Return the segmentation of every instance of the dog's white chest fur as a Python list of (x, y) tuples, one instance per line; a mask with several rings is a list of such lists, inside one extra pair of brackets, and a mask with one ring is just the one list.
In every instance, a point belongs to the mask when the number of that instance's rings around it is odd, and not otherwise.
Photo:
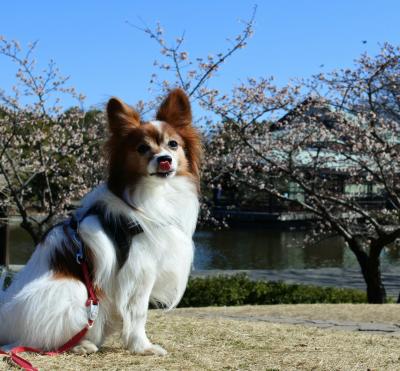
[[(192, 236), (195, 229), (199, 207), (195, 186), (188, 178), (177, 177), (167, 181), (156, 179), (148, 179), (136, 185), (134, 192), (126, 191), (124, 195), (125, 201), (135, 206), (136, 210), (131, 208), (105, 188), (101, 187), (88, 195), (83, 204), (83, 209), (90, 207), (95, 201), (104, 200), (111, 214), (123, 214), (134, 221), (138, 222), (144, 231), (133, 238), (127, 260), (119, 272), (115, 272), (115, 258), (111, 241), (106, 241), (107, 236), (99, 230), (98, 221), (93, 217), (86, 218), (81, 225), (80, 231), (83, 239), (99, 257), (108, 256), (109, 267), (103, 258), (98, 259), (98, 278), (100, 287), (106, 287), (107, 294), (116, 296), (116, 302), (121, 302), (129, 305), (123, 297), (129, 297), (136, 285), (152, 285), (151, 300), (161, 303), (169, 308), (175, 306), (179, 301), (185, 289), (193, 258), (193, 247)], [(118, 275), (118, 285), (111, 284), (116, 280), (110, 279), (112, 275)]]

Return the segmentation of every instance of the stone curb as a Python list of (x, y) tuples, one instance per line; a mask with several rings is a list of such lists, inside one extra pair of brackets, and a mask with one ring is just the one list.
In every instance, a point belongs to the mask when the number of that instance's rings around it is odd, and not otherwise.
[(266, 316), (247, 316), (231, 314), (213, 313), (192, 313), (176, 312), (170, 314), (173, 315), (188, 317), (192, 317), (212, 319), (227, 319), (240, 321), (259, 322), (264, 322), (280, 324), (299, 325), (310, 327), (314, 327), (322, 329), (328, 329), (344, 331), (350, 331), (385, 335), (400, 336), (400, 325), (383, 323), (367, 322), (338, 321), (334, 320), (313, 320), (301, 318)]

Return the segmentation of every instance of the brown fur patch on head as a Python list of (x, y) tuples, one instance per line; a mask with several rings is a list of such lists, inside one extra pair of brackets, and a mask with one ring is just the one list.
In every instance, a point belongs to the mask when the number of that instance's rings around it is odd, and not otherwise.
[(200, 168), (202, 153), (201, 137), (198, 131), (192, 126), (192, 116), (190, 103), (188, 97), (182, 89), (175, 89), (170, 92), (161, 105), (156, 116), (157, 120), (166, 122), (173, 127), (173, 128), (184, 141), (184, 146), (189, 165), (189, 171), (199, 183), (200, 173)]

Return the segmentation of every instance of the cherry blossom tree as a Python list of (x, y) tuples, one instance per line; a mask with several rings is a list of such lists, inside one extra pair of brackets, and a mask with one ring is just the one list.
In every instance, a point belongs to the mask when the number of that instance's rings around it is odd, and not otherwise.
[[(21, 227), (28, 231), (35, 243), (39, 241), (44, 231), (61, 215), (66, 213), (74, 201), (79, 199), (98, 179), (102, 171), (101, 150), (102, 146), (104, 121), (101, 113), (92, 112), (86, 115), (80, 107), (84, 97), (71, 88), (67, 87), (68, 78), (62, 77), (52, 60), (43, 71), (39, 71), (34, 58), (36, 43), (29, 45), (25, 53), (16, 41), (10, 41), (0, 37), (0, 55), (16, 65), (16, 83), (9, 92), (0, 90), (0, 211), (3, 216), (3, 222), (7, 222), (9, 215), (21, 216)], [(71, 96), (76, 99), (77, 106), (64, 111), (60, 101), (67, 96)]]
[(146, 102), (139, 102), (135, 105), (143, 112), (148, 112), (156, 108), (159, 102), (170, 89), (175, 87), (179, 87), (186, 91), (192, 102), (201, 104), (205, 97), (211, 93), (208, 83), (215, 77), (229, 58), (240, 50), (246, 47), (249, 40), (252, 36), (254, 32), (254, 26), (257, 7), (255, 6), (249, 19), (240, 21), (242, 28), (236, 36), (227, 40), (229, 46), (224, 50), (211, 53), (205, 57), (198, 56), (194, 57), (187, 51), (183, 49), (185, 39), (183, 34), (171, 42), (167, 41), (163, 27), (159, 23), (154, 30), (146, 25), (143, 28), (128, 22), (128, 24), (144, 33), (160, 47), (160, 58), (155, 60), (153, 64), (156, 69), (149, 81), (150, 89), (156, 97), (154, 101)]
[[(249, 199), (258, 202), (278, 201), (288, 210), (295, 210), (313, 220), (312, 239), (334, 234), (341, 236), (358, 261), (366, 284), (369, 303), (386, 302), (386, 294), (381, 276), (380, 257), (383, 249), (389, 248), (400, 235), (399, 219), (400, 211), (399, 162), (400, 126), (400, 79), (399, 48), (384, 43), (378, 56), (362, 55), (356, 62), (354, 68), (338, 70), (326, 75), (320, 74), (307, 81), (298, 81), (282, 87), (275, 86), (273, 77), (249, 78), (230, 92), (222, 92), (210, 86), (210, 79), (220, 66), (213, 58), (208, 65), (200, 58), (197, 67), (193, 68), (194, 63), (188, 60), (188, 53), (182, 50), (183, 39), (179, 38), (173, 46), (166, 45), (161, 28), (153, 32), (146, 28), (145, 32), (161, 46), (162, 62), (155, 63), (163, 72), (172, 72), (172, 78), (167, 77), (158, 86), (165, 90), (172, 86), (180, 86), (205, 110), (212, 113), (213, 121), (205, 130), (206, 152), (203, 180), (205, 192), (203, 203), (206, 218), (210, 219), (212, 202), (208, 189), (222, 185), (236, 195), (240, 207)], [(242, 48), (253, 31), (253, 20), (247, 22), (243, 33), (236, 38), (237, 44), (225, 54), (219, 54), (221, 62), (233, 50)], [(155, 73), (151, 82), (161, 81)], [(288, 192), (294, 188), (297, 192)]]
[[(275, 87), (269, 79), (250, 80), (234, 89), (230, 95), (209, 95), (205, 106), (221, 116), (221, 125), (211, 140), (205, 175), (211, 182), (224, 174), (225, 186), (238, 192), (243, 189), (250, 194), (263, 192), (285, 204), (289, 208), (295, 206), (314, 218), (314, 234), (319, 236), (333, 233), (342, 236), (347, 245), (357, 258), (367, 286), (368, 301), (372, 303), (381, 303), (386, 301), (386, 293), (381, 279), (380, 254), (400, 237), (400, 188), (399, 183), (400, 167), (400, 49), (385, 43), (379, 55), (372, 57), (364, 54), (357, 60), (355, 68), (336, 71), (327, 75), (318, 75), (311, 80), (281, 88)], [(295, 185), (298, 194), (295, 198), (287, 190)]]

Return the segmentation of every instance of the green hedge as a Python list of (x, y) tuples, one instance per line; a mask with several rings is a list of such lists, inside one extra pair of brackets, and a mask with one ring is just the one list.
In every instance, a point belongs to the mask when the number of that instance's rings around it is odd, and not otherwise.
[(226, 306), (252, 304), (258, 305), (267, 304), (288, 304), (311, 303), (367, 303), (366, 294), (362, 291), (354, 289), (348, 289), (295, 284), (288, 284), (281, 282), (251, 281), (245, 274), (231, 276), (218, 276), (202, 278), (192, 278), (190, 279), (185, 293), (179, 305), (181, 307), (222, 306)]
[[(287, 304), (316, 303), (367, 303), (366, 292), (354, 289), (348, 289), (295, 284), (287, 284), (282, 282), (252, 281), (244, 273), (232, 276), (217, 276), (202, 278), (190, 278), (184, 295), (178, 307), (230, 306), (237, 305)], [(9, 275), (6, 280), (5, 284), (6, 288), (13, 276)]]

